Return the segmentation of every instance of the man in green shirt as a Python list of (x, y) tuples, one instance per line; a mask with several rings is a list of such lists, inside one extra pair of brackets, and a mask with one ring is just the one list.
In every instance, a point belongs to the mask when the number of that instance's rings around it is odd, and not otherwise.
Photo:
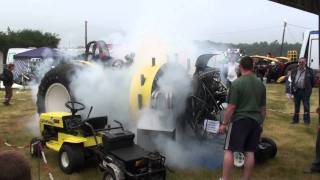
[(241, 77), (234, 81), (231, 86), (228, 105), (224, 114), (224, 118), (219, 129), (219, 133), (224, 133), (227, 126), (229, 125), (225, 145), (223, 169), (223, 180), (229, 180), (229, 175), (233, 165), (233, 152), (243, 152), (245, 156), (243, 180), (248, 180), (251, 174), (254, 164), (254, 152), (257, 150), (261, 132), (262, 132), (262, 127), (266, 112), (266, 89), (264, 85), (253, 73), (253, 59), (247, 56), (241, 59), (240, 66)]

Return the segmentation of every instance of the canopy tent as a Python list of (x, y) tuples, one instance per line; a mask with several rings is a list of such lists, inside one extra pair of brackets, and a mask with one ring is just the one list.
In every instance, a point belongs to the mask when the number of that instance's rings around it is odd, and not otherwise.
[(47, 58), (51, 58), (55, 59), (61, 57), (61, 52), (59, 50), (46, 47), (42, 47), (40, 48), (39, 48), (24, 52), (14, 55), (14, 59), (25, 59), (38, 58), (43, 59)]
[(45, 61), (49, 63), (46, 64), (54, 63), (56, 60), (64, 58), (62, 54), (59, 50), (46, 47), (42, 47), (40, 48), (34, 49), (20, 53), (17, 54), (13, 56), (14, 60), (15, 67), (13, 72), (14, 74), (14, 79), (16, 83), (21, 84), (26, 80), (31, 80), (30, 77), (35, 75), (37, 67), (39, 67), (40, 64)]

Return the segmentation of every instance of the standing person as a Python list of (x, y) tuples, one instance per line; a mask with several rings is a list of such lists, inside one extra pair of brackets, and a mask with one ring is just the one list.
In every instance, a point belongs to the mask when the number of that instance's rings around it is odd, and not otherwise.
[(3, 180), (31, 180), (31, 170), (30, 165), (26, 158), (20, 153), (16, 151), (1, 151), (0, 154), (0, 170), (1, 168), (0, 175), (0, 179)]
[(13, 81), (13, 72), (12, 72), (14, 68), (14, 64), (8, 64), (8, 67), (5, 69), (4, 70), (2, 79), (3, 81), (3, 83), (5, 87), (5, 95), (3, 104), (6, 105), (10, 105), (10, 101), (12, 97), (13, 93), (12, 89)]
[(291, 76), (291, 72), (290, 69), (287, 73), (286, 77), (285, 78), (285, 92), (287, 97), (289, 101), (291, 101), (293, 97), (292, 92), (292, 81)]
[(299, 116), (301, 100), (303, 102), (304, 110), (304, 114), (303, 118), (306, 125), (310, 125), (310, 97), (312, 93), (313, 81), (313, 72), (311, 68), (307, 67), (306, 66), (306, 59), (304, 58), (300, 58), (298, 62), (298, 66), (292, 70), (291, 74), (292, 82), (292, 92), (294, 96), (294, 114), (293, 119), (291, 123), (295, 124), (299, 123)]
[[(317, 135), (315, 151), (315, 158), (313, 162), (312, 163), (311, 167), (305, 170), (304, 169), (304, 173), (320, 173), (320, 122), (319, 122), (317, 131)], [(318, 114), (319, 117), (320, 115), (320, 107), (318, 107), (316, 111)]]
[(262, 127), (266, 112), (266, 89), (264, 85), (253, 73), (253, 61), (251, 57), (246, 56), (241, 59), (240, 64), (240, 68), (241, 76), (231, 84), (230, 97), (228, 105), (224, 114), (224, 118), (219, 129), (219, 133), (224, 133), (227, 126), (229, 126), (225, 143), (223, 170), (223, 180), (229, 180), (230, 172), (233, 166), (233, 152), (244, 152), (245, 156), (243, 180), (248, 180), (254, 166), (254, 152), (257, 150), (261, 132), (262, 132)]
[(228, 64), (227, 65), (227, 87), (230, 88), (233, 81), (237, 79), (238, 69), (239, 64), (236, 61), (236, 55), (232, 55), (231, 53)]

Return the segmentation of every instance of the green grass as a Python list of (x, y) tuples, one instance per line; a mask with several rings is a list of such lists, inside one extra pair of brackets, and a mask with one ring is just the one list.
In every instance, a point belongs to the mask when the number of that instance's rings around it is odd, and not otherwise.
[[(311, 125), (308, 127), (302, 123), (297, 125), (291, 125), (291, 114), (285, 114), (293, 112), (293, 103), (288, 101), (284, 94), (284, 88), (282, 84), (269, 84), (267, 88), (267, 108), (283, 112), (283, 113), (268, 111), (264, 129), (263, 135), (273, 138), (276, 142), (278, 146), (278, 153), (276, 158), (262, 165), (257, 165), (254, 170), (253, 175), (253, 179), (264, 180), (312, 180), (320, 179), (320, 174), (311, 175), (307, 174), (303, 174), (303, 170), (309, 167), (314, 158), (316, 131), (318, 117), (314, 114), (311, 115)], [(32, 137), (36, 136), (38, 132), (36, 110), (30, 91), (20, 91), (14, 90), (13, 105), (8, 107), (0, 103), (0, 140), (6, 140), (12, 144), (21, 145), (27, 144)], [(80, 173), (75, 173), (71, 175), (66, 175), (62, 173), (58, 166), (56, 153), (46, 149), (46, 154), (52, 174), (58, 180), (88, 180), (86, 179), (99, 180), (103, 176), (96, 166), (91, 165)], [(222, 169), (211, 170), (207, 169), (197, 169), (179, 170), (175, 169), (173, 173), (168, 173), (168, 180), (195, 180), (218, 179), (221, 175)], [(33, 180), (38, 179), (38, 159), (31, 159), (28, 153), (28, 149), (18, 149), (22, 154), (23, 152), (30, 161), (32, 168)], [(314, 92), (311, 99), (311, 110), (314, 111), (318, 105), (318, 90), (314, 88)], [(234, 169), (232, 175), (233, 179), (241, 179), (241, 169)], [(49, 179), (40, 162), (40, 179), (45, 180)], [(0, 143), (0, 150), (11, 149)], [(4, 91), (0, 90), (0, 97), (3, 97)]]

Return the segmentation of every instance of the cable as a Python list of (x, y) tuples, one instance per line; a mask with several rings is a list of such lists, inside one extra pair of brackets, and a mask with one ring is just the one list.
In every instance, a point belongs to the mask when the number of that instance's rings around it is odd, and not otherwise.
[(270, 27), (266, 27), (253, 29), (244, 30), (236, 31), (223, 32), (213, 33), (213, 35), (221, 34), (236, 33), (246, 32), (257, 31), (262, 30), (273, 29), (283, 27), (281, 26), (268, 26)]
[(290, 31), (288, 27), (287, 30), (287, 31), (291, 38), (296, 42), (300, 42), (302, 41), (297, 41), (297, 40), (293, 34), (292, 35), (291, 29)]
[(311, 30), (313, 28), (307, 27), (306, 27), (298, 25), (287, 23), (287, 25), (299, 28)]

